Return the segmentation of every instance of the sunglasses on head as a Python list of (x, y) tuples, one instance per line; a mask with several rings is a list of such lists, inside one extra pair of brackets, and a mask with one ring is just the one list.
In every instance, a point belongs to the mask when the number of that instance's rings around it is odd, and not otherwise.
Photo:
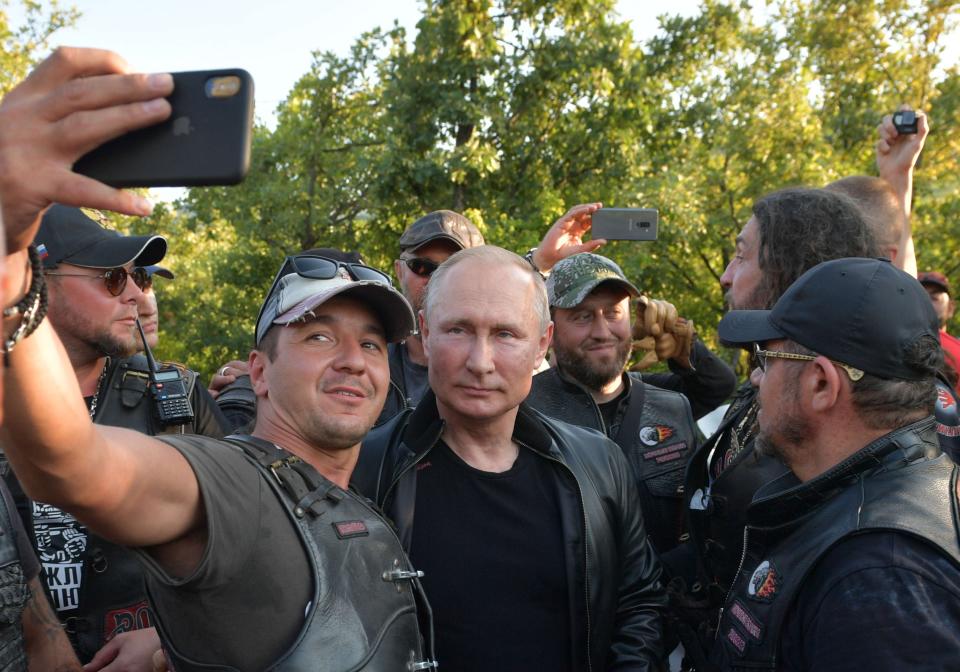
[(429, 277), (436, 271), (440, 264), (425, 258), (417, 257), (412, 257), (401, 259), (413, 273), (421, 277)]
[(110, 269), (99, 275), (88, 275), (76, 273), (62, 273), (50, 271), (46, 272), (47, 275), (65, 277), (79, 277), (91, 279), (102, 279), (107, 290), (112, 296), (120, 296), (125, 290), (128, 277), (132, 277), (134, 284), (142, 291), (148, 291), (152, 286), (152, 278), (145, 268), (138, 266), (129, 271), (122, 267)]
[(325, 257), (312, 255), (291, 255), (286, 257), (267, 294), (267, 299), (264, 303), (258, 315), (257, 322), (259, 324), (263, 311), (277, 287), (281, 279), (287, 275), (295, 273), (304, 278), (321, 280), (335, 278), (339, 269), (343, 268), (355, 281), (370, 281), (392, 287), (392, 282), (388, 275), (374, 268), (358, 263), (344, 262)]

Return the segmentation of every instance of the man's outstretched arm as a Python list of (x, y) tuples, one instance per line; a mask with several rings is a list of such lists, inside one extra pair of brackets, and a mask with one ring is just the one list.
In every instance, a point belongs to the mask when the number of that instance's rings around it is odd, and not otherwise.
[[(192, 470), (178, 452), (160, 441), (134, 432), (92, 424), (67, 355), (48, 322), (42, 322), (35, 332), (15, 345), (5, 358), (2, 438), (7, 455), (28, 496), (66, 509), (102, 536), (132, 546), (159, 546), (157, 557), (172, 569), (189, 567), (204, 532), (198, 486)], [(23, 297), (32, 281), (25, 250), (34, 237), (43, 211), (53, 202), (108, 208), (130, 214), (148, 214), (150, 204), (135, 194), (120, 191), (71, 172), (72, 164), (89, 150), (129, 130), (156, 123), (169, 116), (170, 106), (163, 97), (173, 91), (170, 75), (127, 75), (125, 62), (110, 52), (86, 49), (60, 49), (49, 58), (0, 102), (0, 202), (7, 252), (2, 288), (4, 307), (13, 306)], [(20, 315), (4, 318), (3, 335), (7, 339), (19, 323)]]

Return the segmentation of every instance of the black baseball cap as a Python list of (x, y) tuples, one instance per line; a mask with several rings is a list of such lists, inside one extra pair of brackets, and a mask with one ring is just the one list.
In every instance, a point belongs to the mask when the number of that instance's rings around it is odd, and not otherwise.
[(461, 249), (476, 247), (484, 245), (484, 238), (478, 229), (469, 219), (458, 213), (448, 210), (439, 210), (427, 214), (412, 223), (400, 237), (399, 244), (401, 252), (419, 247), (434, 240), (442, 239), (451, 241)]
[(167, 241), (161, 236), (126, 236), (106, 228), (79, 208), (55, 204), (45, 212), (34, 241), (46, 269), (55, 268), (61, 263), (93, 268), (112, 268), (124, 266), (132, 262), (139, 266), (155, 265), (164, 258), (167, 248)]
[(906, 348), (924, 335), (938, 340), (937, 318), (926, 292), (919, 282), (884, 259), (844, 258), (821, 263), (809, 270), (793, 283), (770, 310), (736, 310), (728, 312), (718, 326), (719, 338), (726, 344), (743, 345), (781, 339), (789, 339), (815, 352), (882, 378), (922, 380), (931, 374), (906, 365), (903, 356)]

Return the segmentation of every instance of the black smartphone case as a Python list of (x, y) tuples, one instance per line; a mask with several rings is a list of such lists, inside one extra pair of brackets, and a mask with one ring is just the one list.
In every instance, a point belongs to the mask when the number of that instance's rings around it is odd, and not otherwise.
[[(172, 115), (162, 123), (128, 133), (104, 144), (80, 158), (74, 165), (74, 171), (115, 187), (196, 186), (237, 184), (244, 178), (249, 168), (254, 96), (253, 80), (249, 73), (241, 69), (217, 70), (174, 73), (174, 90), (169, 99), (172, 109)], [(220, 98), (207, 96), (206, 84), (212, 77), (239, 76), (241, 89), (232, 96)]]
[(658, 234), (658, 211), (654, 209), (612, 208), (602, 208), (592, 214), (591, 237), (595, 239), (649, 241), (657, 240)]

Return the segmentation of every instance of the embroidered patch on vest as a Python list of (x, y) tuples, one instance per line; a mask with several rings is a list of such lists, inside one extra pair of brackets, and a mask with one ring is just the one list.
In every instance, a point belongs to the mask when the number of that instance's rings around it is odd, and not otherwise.
[(735, 600), (728, 611), (732, 617), (738, 621), (748, 635), (757, 642), (761, 642), (763, 637), (763, 628), (760, 623), (739, 600)]
[(687, 446), (686, 442), (680, 442), (652, 450), (645, 451), (643, 454), (643, 460), (654, 460), (658, 463), (663, 463), (672, 461), (683, 458)]
[(332, 523), (337, 535), (341, 539), (346, 539), (356, 537), (370, 535), (365, 523), (359, 519), (353, 521), (341, 521)]
[(955, 401), (948, 391), (942, 388), (938, 388), (938, 397), (937, 406), (942, 409), (945, 410), (955, 405)]
[(762, 602), (770, 602), (774, 598), (781, 583), (781, 578), (779, 574), (769, 561), (764, 560), (755, 570), (750, 579), (747, 588), (748, 596), (753, 599)]
[(674, 430), (672, 427), (660, 425), (642, 427), (639, 432), (639, 438), (644, 445), (651, 446), (655, 446), (674, 435)]
[(147, 601), (143, 600), (132, 605), (111, 610), (106, 613), (104, 619), (104, 640), (108, 641), (117, 635), (125, 632), (152, 627), (152, 621)]
[(726, 635), (727, 640), (735, 647), (740, 654), (744, 653), (746, 646), (746, 642), (742, 635), (732, 625)]

